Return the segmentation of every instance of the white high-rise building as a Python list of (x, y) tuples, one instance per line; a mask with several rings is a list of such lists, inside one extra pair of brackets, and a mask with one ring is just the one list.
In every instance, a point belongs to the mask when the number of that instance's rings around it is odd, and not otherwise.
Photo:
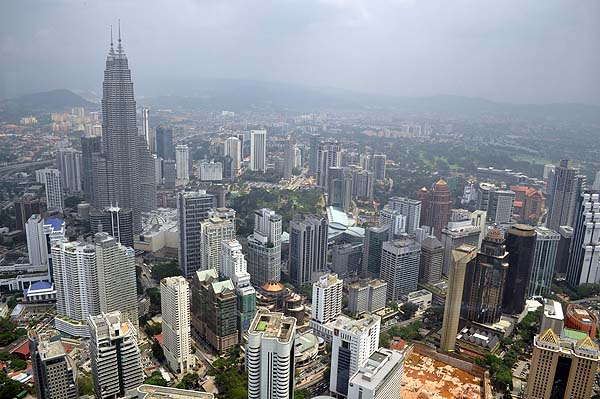
[(39, 266), (48, 265), (48, 253), (46, 236), (44, 233), (44, 221), (39, 214), (35, 214), (30, 217), (25, 226), (26, 232), (29, 263), (34, 266)]
[(237, 286), (240, 279), (245, 279), (250, 277), (247, 271), (247, 262), (243, 253), (241, 244), (235, 239), (222, 240), (222, 258), (220, 274), (232, 280), (236, 286)]
[(48, 211), (62, 211), (64, 207), (64, 203), (60, 171), (57, 169), (52, 169), (46, 168), (36, 171), (36, 181), (45, 185), (47, 208)]
[(199, 177), (201, 181), (215, 181), (215, 182), (223, 180), (223, 164), (220, 162), (213, 162), (215, 161), (206, 162), (206, 161), (199, 164)]
[(348, 394), (348, 399), (397, 399), (401, 398), (401, 390), (405, 356), (402, 352), (397, 351), (385, 348), (378, 348), (350, 379)]
[(405, 232), (410, 235), (415, 234), (416, 229), (420, 227), (421, 207), (421, 201), (403, 197), (391, 197), (388, 202), (387, 206), (396, 211), (400, 212), (400, 214), (406, 217)]
[(592, 191), (584, 191), (577, 200), (573, 228), (573, 235), (570, 248), (570, 254), (567, 273), (567, 280), (572, 287), (576, 287), (582, 284), (590, 283), (595, 284), (600, 284), (600, 194)]
[(145, 137), (148, 148), (152, 154), (156, 154), (156, 135), (155, 130), (150, 128), (149, 121), (149, 108), (142, 108), (142, 135)]
[(409, 293), (417, 290), (421, 250), (420, 244), (409, 238), (405, 238), (397, 240), (384, 242), (382, 247), (381, 260), (380, 278), (387, 283), (387, 301), (403, 301)]
[(90, 347), (90, 356), (95, 395), (96, 399), (109, 399), (125, 397), (127, 391), (135, 389), (142, 384), (144, 375), (137, 340), (137, 331), (135, 326), (121, 316), (119, 311), (90, 316), (88, 321), (91, 332)]
[(226, 220), (216, 217), (200, 222), (201, 232), (201, 250), (202, 262), (200, 270), (206, 270), (211, 268), (221, 272), (221, 264), (222, 258), (221, 254), (222, 250), (222, 241), (235, 239), (235, 224), (230, 220)]
[(241, 141), (237, 137), (228, 137), (224, 143), (224, 155), (232, 157), (232, 169), (238, 171), (241, 167), (242, 156), (242, 152)]
[(328, 274), (323, 276), (322, 276), (313, 284), (312, 299), (312, 319), (320, 323), (327, 323), (333, 320), (339, 315), (341, 314), (342, 306), (342, 300), (343, 280), (338, 278), (337, 274)]
[(272, 210), (263, 208), (255, 211), (255, 221), (253, 234), (248, 237), (248, 272), (250, 273), (252, 284), (259, 287), (270, 281), (280, 281), (281, 277), (281, 246), (282, 224), (282, 218)]
[(95, 245), (76, 242), (61, 241), (54, 244), (51, 249), (53, 264), (54, 283), (56, 290), (56, 310), (55, 325), (56, 329), (69, 335), (81, 337), (89, 337), (89, 330), (87, 322), (89, 316), (96, 316), (100, 311)]
[(172, 371), (176, 373), (185, 373), (189, 372), (195, 363), (192, 352), (191, 341), (190, 308), (190, 293), (189, 284), (183, 276), (165, 277), (160, 283), (162, 321), (163, 343), (163, 350), (168, 364)]
[(598, 171), (595, 176), (594, 183), (593, 181), (592, 188), (594, 190), (600, 190), (600, 171)]
[(334, 327), (332, 342), (332, 350), (330, 382), (330, 391), (335, 394), (347, 397), (350, 379), (367, 360), (378, 348), (381, 323), (380, 316), (370, 315), (362, 319), (355, 320), (344, 318), (342, 323), (336, 323)]
[(319, 186), (326, 187), (329, 180), (328, 178), (329, 168), (341, 166), (341, 145), (335, 141), (329, 141), (327, 142), (323, 142), (319, 144), (317, 152), (317, 167), (316, 171), (317, 183)]
[(535, 245), (533, 257), (533, 263), (531, 267), (531, 272), (529, 280), (527, 297), (540, 296), (545, 296), (549, 293), (554, 275), (555, 264), (560, 238), (560, 234), (552, 230), (542, 226), (536, 226), (536, 232)]
[(250, 143), (250, 170), (266, 172), (266, 130), (251, 130), (250, 135), (251, 142)]
[(58, 149), (57, 156), (57, 168), (61, 174), (61, 178), (62, 188), (66, 191), (71, 193), (82, 192), (82, 152), (71, 148), (61, 148)]
[(300, 147), (295, 146), (293, 151), (294, 153), (294, 168), (301, 168), (303, 164), (302, 155), (302, 151)]
[(379, 222), (379, 226), (388, 226), (389, 239), (393, 239), (405, 233), (406, 233), (407, 221), (407, 217), (400, 212), (399, 210), (395, 210), (388, 205), (381, 210), (380, 215)]
[(189, 168), (190, 164), (189, 151), (189, 147), (186, 145), (176, 145), (176, 158), (177, 186), (183, 186), (189, 183), (190, 176), (190, 172)]
[(295, 368), (294, 357), (294, 348), (296, 324), (296, 319), (292, 317), (287, 317), (280, 313), (273, 313), (267, 310), (260, 310), (255, 316), (248, 331), (248, 338), (246, 346), (246, 366), (248, 373), (248, 399), (288, 399), (293, 396), (294, 386), (294, 372)]

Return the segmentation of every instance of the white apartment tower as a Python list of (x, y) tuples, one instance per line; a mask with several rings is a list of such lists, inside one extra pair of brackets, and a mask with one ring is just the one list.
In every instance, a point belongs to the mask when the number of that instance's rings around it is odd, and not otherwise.
[(250, 143), (250, 170), (266, 172), (266, 130), (251, 130), (250, 135), (251, 142)]
[(224, 155), (232, 157), (232, 169), (238, 171), (241, 167), (242, 155), (242, 151), (241, 142), (238, 137), (228, 137), (224, 143)]
[(201, 270), (206, 270), (211, 268), (216, 270), (222, 275), (222, 269), (221, 264), (222, 258), (221, 254), (222, 250), (222, 241), (235, 239), (235, 225), (233, 221), (223, 219), (216, 217), (212, 217), (200, 223), (201, 231), (201, 249), (202, 259)]
[(189, 284), (183, 276), (165, 277), (160, 284), (163, 340), (163, 350), (168, 364), (172, 371), (176, 373), (188, 373), (195, 364), (191, 346), (190, 303), (190, 293)]
[(250, 274), (253, 286), (261, 286), (270, 281), (280, 281), (281, 277), (281, 246), (282, 224), (282, 218), (272, 210), (263, 208), (255, 211), (255, 221), (253, 234), (248, 237), (248, 271)]
[(322, 276), (313, 284), (312, 301), (312, 319), (320, 323), (326, 323), (331, 321), (341, 314), (342, 306), (342, 298), (343, 280), (338, 278), (337, 274), (329, 274)]
[(190, 164), (189, 147), (186, 145), (176, 145), (176, 158), (177, 186), (184, 186), (189, 183), (190, 175)]
[(570, 255), (567, 273), (567, 281), (574, 287), (587, 283), (600, 283), (600, 194), (593, 191), (586, 191), (581, 194), (576, 203), (576, 207), (573, 228), (573, 236), (570, 248)]
[(294, 372), (295, 368), (294, 357), (294, 348), (296, 324), (296, 319), (292, 317), (287, 317), (280, 313), (273, 313), (267, 310), (260, 310), (256, 314), (248, 330), (248, 338), (246, 346), (246, 365), (248, 373), (248, 399), (288, 399), (293, 396), (294, 388)]
[(405, 232), (410, 235), (415, 234), (416, 229), (420, 227), (421, 207), (421, 201), (416, 200), (404, 197), (391, 197), (388, 202), (387, 207), (390, 207), (392, 210), (397, 211), (406, 218), (405, 227)]
[(381, 324), (381, 320), (379, 316), (371, 315), (359, 320), (353, 320), (344, 318), (343, 323), (336, 323), (334, 327), (332, 342), (332, 355), (330, 381), (330, 391), (335, 394), (347, 397), (350, 379), (373, 353), (378, 349)]
[(46, 168), (36, 171), (36, 181), (45, 185), (46, 198), (48, 211), (58, 211), (62, 212), (64, 205), (63, 193), (61, 179), (61, 175), (59, 169), (52, 169)]
[(127, 391), (138, 387), (143, 381), (143, 373), (139, 349), (137, 343), (137, 330), (131, 322), (122, 318), (119, 311), (108, 313), (103, 313), (97, 316), (90, 316), (88, 320), (91, 332), (90, 349), (90, 356), (95, 395), (96, 399), (109, 399), (125, 397)]
[(241, 244), (235, 239), (222, 240), (222, 250), (221, 273), (224, 276), (231, 279), (237, 287), (240, 279), (250, 278), (247, 271), (247, 262), (243, 253)]
[(44, 219), (38, 214), (33, 214), (28, 220), (25, 226), (26, 233), (29, 262), (32, 266), (39, 266), (48, 265), (48, 255), (46, 235), (44, 233)]

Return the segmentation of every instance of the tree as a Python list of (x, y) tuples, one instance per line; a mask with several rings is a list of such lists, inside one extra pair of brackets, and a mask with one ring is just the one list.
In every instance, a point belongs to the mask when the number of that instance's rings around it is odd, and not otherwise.
[(27, 368), (27, 363), (26, 361), (19, 358), (13, 357), (10, 362), (11, 367), (14, 371), (18, 371), (23, 370)]
[(395, 301), (391, 301), (388, 305), (388, 307), (392, 309), (394, 311), (398, 311), (398, 303)]
[(150, 336), (154, 336), (160, 334), (162, 331), (162, 324), (160, 323), (151, 323), (153, 324), (148, 324), (145, 328), (145, 332)]
[(5, 373), (0, 371), (0, 398), (12, 398), (16, 397), (22, 392), (27, 390), (25, 385), (9, 378), (7, 376)]
[(146, 290), (146, 293), (150, 299), (151, 307), (151, 311), (157, 313), (158, 311), (159, 313), (161, 308), (160, 289), (156, 287), (151, 287)]
[(146, 384), (160, 386), (167, 387), (168, 383), (162, 376), (160, 372), (161, 371), (154, 371), (151, 375), (151, 376), (145, 379), (144, 382)]
[(152, 353), (155, 358), (160, 362), (163, 362), (165, 359), (164, 352), (162, 347), (159, 342), (155, 340), (151, 347)]
[(83, 199), (79, 197), (75, 196), (70, 196), (65, 198), (64, 203), (65, 207), (73, 209), (80, 203), (84, 200)]
[(198, 386), (199, 380), (199, 376), (197, 373), (193, 372), (194, 373), (187, 373), (182, 379), (176, 387), (182, 389), (196, 389)]
[(413, 317), (418, 309), (419, 309), (418, 305), (415, 304), (411, 302), (406, 302), (400, 308), (404, 315), (404, 319), (407, 320)]
[(93, 396), (94, 394), (94, 389), (92, 375), (87, 373), (83, 372), (78, 373), (78, 378), (77, 383), (79, 396), (86, 396), (84, 395)]
[(166, 277), (181, 276), (181, 270), (178, 265), (177, 261), (173, 261), (169, 262), (164, 262), (153, 265), (151, 270), (152, 276), (155, 280), (159, 281)]

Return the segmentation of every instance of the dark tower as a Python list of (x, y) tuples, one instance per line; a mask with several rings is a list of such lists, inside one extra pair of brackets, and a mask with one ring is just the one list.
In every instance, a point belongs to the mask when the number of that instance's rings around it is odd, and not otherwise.
[(533, 260), (536, 236), (536, 232), (534, 227), (522, 224), (516, 224), (507, 229), (505, 234), (506, 248), (509, 253), (508, 259), (509, 264), (504, 291), (502, 305), (504, 312), (511, 314), (516, 314), (521, 313), (524, 309), (527, 291)]

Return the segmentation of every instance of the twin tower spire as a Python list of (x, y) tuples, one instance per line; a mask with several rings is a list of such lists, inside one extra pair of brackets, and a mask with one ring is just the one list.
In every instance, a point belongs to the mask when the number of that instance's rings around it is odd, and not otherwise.
[[(118, 54), (123, 52), (121, 41), (120, 18), (118, 21), (118, 43), (117, 50)], [(114, 26), (110, 25), (110, 54), (114, 53), (113, 42), (113, 27)]]

